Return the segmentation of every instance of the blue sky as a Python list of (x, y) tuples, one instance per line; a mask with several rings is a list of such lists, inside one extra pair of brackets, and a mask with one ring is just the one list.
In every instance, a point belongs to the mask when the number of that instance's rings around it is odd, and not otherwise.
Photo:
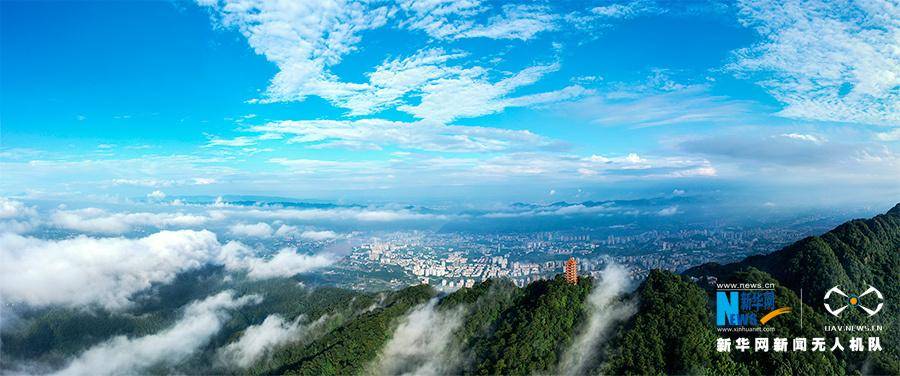
[(115, 200), (148, 196), (256, 194), (338, 201), (456, 202), (581, 200), (668, 194), (676, 190), (749, 196), (761, 204), (846, 200), (895, 201), (900, 195), (900, 25), (900, 9), (890, 1), (840, 2), (795, 1), (709, 2), (597, 1), (593, 2), (371, 1), (256, 2), (249, 1), (147, 2), (0, 3), (0, 58), (2, 133), (0, 194), (13, 197)]

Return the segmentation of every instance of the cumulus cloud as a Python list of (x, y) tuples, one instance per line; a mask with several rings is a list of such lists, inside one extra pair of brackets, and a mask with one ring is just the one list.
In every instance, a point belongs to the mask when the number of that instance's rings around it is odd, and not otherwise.
[(583, 332), (578, 334), (573, 343), (563, 354), (559, 369), (559, 374), (570, 375), (577, 375), (584, 374), (584, 368), (596, 352), (598, 347), (606, 337), (610, 329), (616, 324), (626, 319), (635, 313), (637, 308), (633, 302), (617, 302), (616, 299), (626, 292), (630, 285), (627, 269), (617, 264), (609, 264), (601, 273), (601, 278), (596, 283), (587, 299), (588, 320), (587, 325)]
[(224, 245), (219, 243), (214, 233), (207, 231), (182, 230), (178, 231), (162, 231), (140, 239), (78, 237), (61, 240), (46, 240), (12, 234), (0, 235), (0, 250), (3, 262), (0, 266), (0, 291), (6, 301), (27, 303), (36, 306), (57, 304), (69, 306), (99, 305), (114, 310), (129, 307), (133, 294), (150, 288), (153, 284), (171, 282), (177, 274), (209, 264), (225, 266), (227, 270), (247, 273), (252, 278), (266, 278), (291, 275), (327, 265), (335, 260), (331, 255), (301, 255), (290, 249), (281, 250), (270, 258), (259, 257), (255, 251), (235, 241)]
[(450, 348), (453, 331), (457, 329), (462, 322), (462, 315), (460, 310), (435, 310), (438, 299), (434, 298), (427, 303), (416, 308), (405, 316), (378, 358), (374, 370), (375, 374), (386, 375), (408, 374), (413, 375), (439, 375), (453, 373), (452, 368), (456, 351)]
[(165, 193), (159, 190), (155, 190), (147, 195), (148, 198), (152, 200), (156, 200), (158, 201), (163, 199), (167, 196), (166, 195)]
[(37, 216), (37, 212), (35, 208), (26, 205), (22, 202), (4, 197), (0, 197), (0, 219), (4, 220), (25, 217), (32, 217)]
[(193, 302), (186, 307), (182, 316), (172, 327), (155, 334), (133, 338), (118, 336), (89, 349), (56, 373), (58, 375), (115, 375), (140, 373), (150, 367), (159, 365), (170, 366), (183, 362), (209, 342), (229, 318), (229, 311), (250, 304), (257, 304), (263, 299), (256, 295), (236, 297), (232, 291), (225, 291), (202, 300)]
[(223, 363), (242, 368), (246, 368), (256, 363), (272, 350), (285, 344), (304, 340), (309, 332), (315, 330), (324, 324), (328, 316), (322, 316), (317, 320), (306, 325), (301, 323), (306, 319), (302, 315), (290, 322), (277, 315), (270, 315), (260, 324), (247, 327), (238, 340), (223, 347), (218, 350), (218, 358)]
[(785, 105), (779, 114), (786, 117), (815, 120), (892, 125), (900, 124), (900, 54), (897, 49), (900, 32), (900, 8), (894, 0), (859, 1), (779, 0), (746, 0), (739, 2), (741, 23), (757, 30), (762, 38), (762, 42), (735, 52), (735, 61), (728, 67), (740, 76), (752, 77), (774, 97)]
[(86, 208), (70, 210), (57, 210), (52, 213), (49, 221), (52, 225), (66, 229), (86, 232), (106, 234), (121, 234), (131, 231), (137, 227), (152, 227), (157, 228), (180, 227), (180, 228), (201, 226), (211, 220), (210, 217), (179, 212), (175, 213), (161, 213), (139, 212), (128, 213), (116, 212), (112, 213), (100, 208)]
[(0, 196), (0, 233), (4, 233), (8, 232), (15, 233), (22, 233), (30, 231), (39, 224), (38, 212), (36, 208), (25, 204), (19, 201)]

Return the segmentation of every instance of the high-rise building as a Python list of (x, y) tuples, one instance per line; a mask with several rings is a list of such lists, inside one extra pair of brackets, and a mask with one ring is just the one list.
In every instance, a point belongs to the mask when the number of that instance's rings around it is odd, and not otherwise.
[(577, 284), (578, 280), (578, 269), (577, 262), (574, 257), (572, 257), (566, 261), (564, 269), (564, 275), (567, 282), (571, 284)]

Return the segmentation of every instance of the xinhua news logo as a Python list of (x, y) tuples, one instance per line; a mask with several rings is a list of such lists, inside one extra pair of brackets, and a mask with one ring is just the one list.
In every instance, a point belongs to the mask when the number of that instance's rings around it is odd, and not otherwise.
[(739, 283), (737, 284), (720, 284), (716, 294), (716, 304), (717, 310), (716, 325), (720, 327), (753, 327), (764, 325), (777, 316), (793, 311), (790, 307), (775, 308), (775, 297), (774, 284), (749, 284)]

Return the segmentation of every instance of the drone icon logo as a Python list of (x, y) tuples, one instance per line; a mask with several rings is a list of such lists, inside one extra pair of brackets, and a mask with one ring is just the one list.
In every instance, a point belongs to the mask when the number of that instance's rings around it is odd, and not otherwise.
[[(827, 292), (824, 298), (825, 302), (824, 305), (827, 311), (836, 317), (837, 317), (846, 309), (851, 306), (860, 308), (867, 313), (870, 317), (878, 313), (883, 307), (884, 303), (880, 301), (874, 310), (866, 307), (860, 304), (860, 298), (874, 292), (878, 299), (882, 301), (884, 300), (882, 293), (878, 290), (870, 285), (866, 291), (858, 295), (851, 293), (847, 294), (840, 290), (839, 286), (835, 286)], [(827, 301), (833, 293), (840, 295), (846, 298), (844, 306), (833, 310)]]

